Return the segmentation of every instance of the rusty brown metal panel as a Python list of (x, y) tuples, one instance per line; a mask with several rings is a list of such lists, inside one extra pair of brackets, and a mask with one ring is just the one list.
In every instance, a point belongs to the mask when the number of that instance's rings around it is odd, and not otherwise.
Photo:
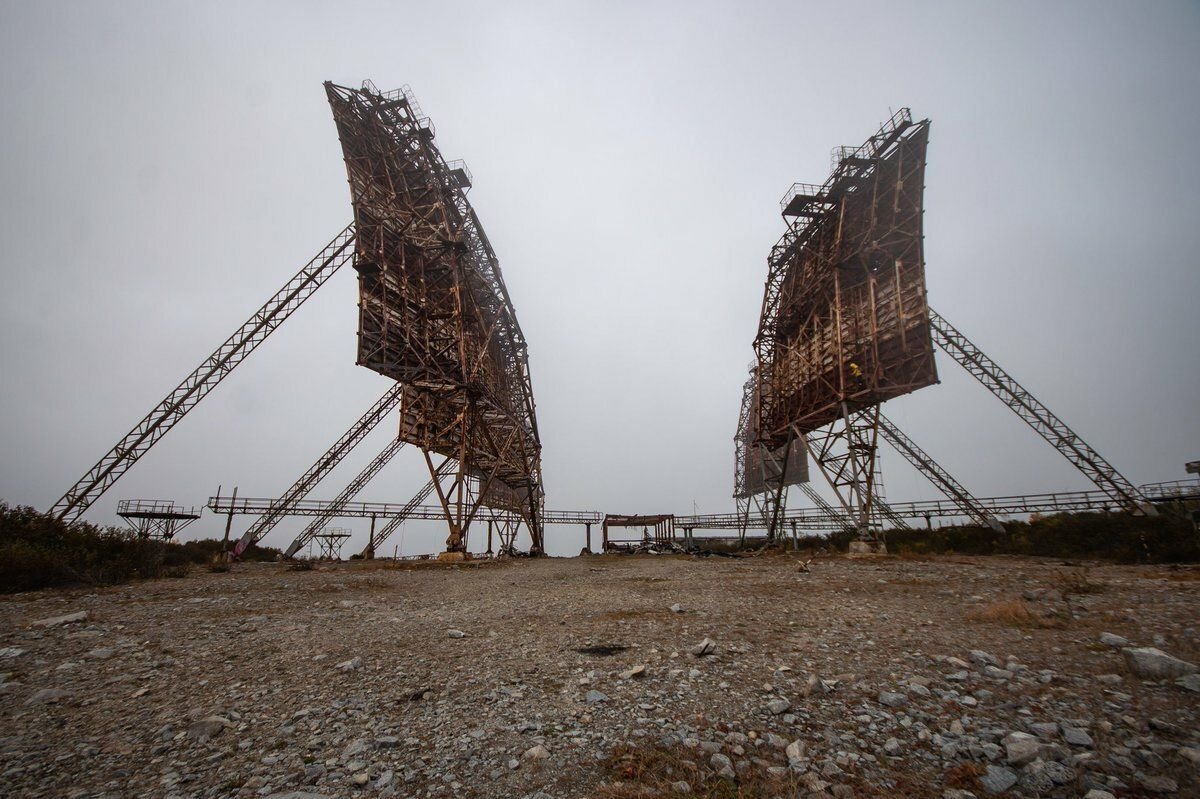
[(913, 122), (905, 108), (858, 148), (840, 150), (832, 175), (819, 187), (798, 184), (783, 200), (784, 215), (792, 219), (788, 230), (772, 250), (759, 329), (755, 342), (760, 389), (759, 420), (761, 443), (772, 450), (844, 416), (937, 382), (926, 293), (923, 254), (923, 181), (929, 121)]

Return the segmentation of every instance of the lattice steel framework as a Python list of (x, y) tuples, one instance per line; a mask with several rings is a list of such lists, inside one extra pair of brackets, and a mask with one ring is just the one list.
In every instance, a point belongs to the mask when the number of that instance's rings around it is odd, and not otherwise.
[(302, 548), (336, 516), (346, 503), (352, 500), (394, 457), (407, 443), (395, 438), (385, 446), (342, 491), (332, 502), (328, 510), (308, 524), (295, 539), (285, 552), (285, 557), (291, 558)]
[(759, 425), (764, 443), (772, 449), (858, 411), (937, 382), (928, 316), (923, 255), (923, 184), (929, 121), (913, 122), (908, 109), (902, 109), (860, 147), (840, 150), (832, 174), (821, 187), (797, 183), (781, 203), (790, 227), (771, 251), (758, 333), (754, 342), (760, 380)]
[[(434, 142), (434, 129), (406, 90), (382, 93), (368, 83), (358, 90), (325, 83), (343, 150), (355, 215), (360, 301), (358, 363), (405, 384), (400, 437), (421, 448), (449, 525), (448, 550), (463, 550), (466, 531), (481, 505), (504, 508), (518, 514), (530, 529), (534, 552), (541, 552), (543, 493), (539, 437), (525, 343), (496, 256), (466, 196), (471, 181), (466, 170), (446, 163)], [(438, 478), (443, 466), (453, 460), (458, 466), (447, 479)]]
[(354, 236), (352, 226), (347, 226), (324, 248), (170, 393), (55, 503), (50, 512), (59, 518), (68, 521), (75, 519), (96, 501), (140, 458), (237, 366), (352, 256)]
[(200, 509), (177, 505), (172, 501), (135, 499), (133, 500), (121, 500), (118, 504), (118, 513), (141, 538), (151, 538), (163, 540), (169, 540), (200, 517)]
[(941, 348), (1006, 405), (1121, 507), (1153, 515), (1157, 511), (1140, 491), (1069, 427), (961, 333), (942, 317), (930, 309), (929, 313), (934, 339)]
[(387, 523), (377, 531), (373, 531), (371, 539), (363, 552), (363, 556), (372, 556), (381, 549), (383, 545), (400, 526), (418, 510), (434, 490), (437, 482), (449, 476), (457, 466), (451, 461), (446, 461), (440, 466), (437, 474), (419, 489), (397, 515), (388, 519)]
[[(923, 251), (923, 184), (929, 121), (914, 122), (908, 109), (902, 109), (860, 147), (835, 150), (833, 172), (823, 185), (795, 184), (781, 203), (783, 215), (791, 220), (787, 231), (771, 251), (758, 333), (755, 339), (759, 443), (769, 452), (803, 441), (862, 537), (876, 536), (886, 505), (874, 503), (879, 403), (937, 382), (926, 297)], [(781, 513), (776, 502), (768, 535), (774, 532)]]
[(806, 454), (802, 442), (795, 438), (774, 452), (762, 444), (759, 432), (758, 395), (759, 387), (756, 368), (752, 367), (744, 387), (735, 439), (735, 465), (734, 496), (739, 512), (748, 522), (743, 528), (743, 536), (752, 513), (757, 513), (768, 525), (768, 538), (774, 539), (777, 534), (781, 515), (786, 509), (788, 486), (806, 483), (809, 479)]
[(396, 384), (386, 390), (382, 396), (303, 474), (299, 477), (280, 499), (278, 504), (267, 511), (249, 527), (235, 546), (234, 556), (239, 558), (248, 546), (259, 541), (287, 515), (291, 506), (301, 500), (367, 436), (401, 401), (402, 385)]
[(345, 541), (351, 537), (351, 532), (345, 528), (329, 528), (315, 535), (314, 539), (318, 542), (319, 550), (319, 560), (341, 560), (341, 550)]
[(970, 492), (910, 438), (905, 434), (880, 411), (878, 417), (879, 432), (887, 442), (923, 475), (928, 479), (948, 498), (957, 503), (966, 515), (978, 524), (989, 526), (998, 532), (1003, 532), (1003, 525), (986, 511)]

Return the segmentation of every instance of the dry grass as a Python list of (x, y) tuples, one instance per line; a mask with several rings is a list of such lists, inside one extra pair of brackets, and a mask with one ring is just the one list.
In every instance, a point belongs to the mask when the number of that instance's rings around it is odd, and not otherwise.
[[(706, 753), (679, 747), (621, 745), (600, 766), (612, 778), (598, 786), (592, 796), (604, 799), (648, 799), (652, 797), (702, 797), (706, 799), (769, 799), (774, 797), (803, 795), (802, 784), (794, 776), (774, 777), (761, 768), (752, 767), (733, 781), (722, 778), (708, 765)], [(687, 782), (691, 790), (685, 794), (676, 793), (671, 785), (680, 781)]]
[(1068, 570), (1062, 569), (1054, 571), (1052, 581), (1065, 599), (1072, 595), (1088, 595), (1102, 593), (1106, 587), (1103, 583), (1092, 581), (1088, 568)]
[(1045, 612), (1040, 612), (1020, 598), (993, 603), (969, 614), (967, 618), (972, 621), (997, 623), (1012, 627), (1027, 629), (1051, 629), (1065, 627), (1065, 620), (1058, 616)]
[(1164, 579), (1174, 582), (1200, 582), (1200, 570), (1179, 568), (1171, 570), (1164, 573), (1155, 573), (1151, 575), (1146, 575)]

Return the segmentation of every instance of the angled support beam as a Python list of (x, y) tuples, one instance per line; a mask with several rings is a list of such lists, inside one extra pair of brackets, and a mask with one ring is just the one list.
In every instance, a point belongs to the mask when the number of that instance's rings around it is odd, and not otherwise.
[(1157, 512), (1142, 493), (1060, 419), (940, 315), (929, 309), (932, 334), (935, 343), (1002, 401), (1096, 485), (1117, 503), (1128, 510), (1157, 516)]
[(395, 383), (301, 476), (269, 510), (261, 515), (250, 527), (235, 546), (234, 556), (238, 557), (250, 544), (259, 542), (285, 516), (289, 514), (293, 505), (304, 498), (322, 479), (348, 455), (350, 451), (378, 425), (400, 402), (403, 384)]
[(399, 439), (393, 439), (383, 449), (347, 486), (333, 501), (329, 508), (307, 525), (285, 552), (285, 557), (290, 558), (298, 551), (305, 546), (345, 507), (346, 503), (353, 499), (371, 479), (375, 477), (407, 443)]
[(96, 501), (160, 439), (342, 266), (353, 257), (355, 236), (352, 224), (343, 230), (236, 331), (170, 393), (54, 504), (49, 513), (67, 522), (76, 519)]
[[(856, 532), (855, 526), (847, 517), (839, 513), (808, 483), (801, 483), (800, 487), (802, 491), (826, 518), (846, 532)], [(795, 524), (793, 520), (793, 532), (795, 529)]]
[(435, 480), (439, 480), (454, 472), (457, 465), (451, 460), (446, 460), (438, 468), (434, 478), (430, 479), (422, 488), (418, 490), (397, 515), (389, 519), (388, 523), (373, 534), (367, 547), (363, 552), (364, 558), (369, 553), (377, 552), (396, 530), (415, 512), (419, 509), (435, 488)]
[(885, 440), (949, 499), (957, 504), (969, 518), (998, 532), (1004, 532), (1004, 526), (982, 506), (974, 496), (883, 414), (879, 413), (879, 431)]

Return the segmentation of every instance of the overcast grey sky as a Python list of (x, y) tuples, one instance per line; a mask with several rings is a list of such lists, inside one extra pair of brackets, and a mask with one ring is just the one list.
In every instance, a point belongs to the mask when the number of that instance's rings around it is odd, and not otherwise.
[[(1198, 314), (1200, 295), (1200, 6), (1193, 2), (1082, 3), (494, 3), (0, 2), (0, 243), (0, 499), (45, 508), (351, 218), (344, 168), (321, 81), (411, 88), (435, 123), (444, 156), (466, 159), (476, 178), (471, 198), (499, 255), (529, 345), (550, 508), (632, 512), (730, 511), (732, 436), (761, 301), (767, 251), (784, 229), (776, 203), (793, 181), (822, 182), (833, 146), (859, 143), (900, 105), (932, 120), (926, 199), (926, 252), (930, 302), (1136, 483), (1183, 478), (1183, 461), (1200, 458)], [(118, 498), (151, 497), (200, 504), (222, 484), (256, 496), (277, 496), (386, 388), (387, 380), (355, 365), (356, 283), (349, 267), (322, 289), (99, 501), (86, 518), (113, 523)], [(1090, 488), (1073, 468), (946, 356), (938, 355), (942, 384), (888, 404), (886, 413), (979, 496)], [(404, 501), (427, 477), (419, 454), (407, 450), (363, 492), (362, 499)], [(936, 492), (892, 452), (882, 456), (889, 499), (932, 499)], [(388, 440), (390, 422), (341, 465), (312, 495), (330, 499)], [(432, 551), (443, 530), (409, 524), (403, 549)], [(581, 530), (549, 528), (551, 553), (578, 552)], [(206, 514), (188, 536), (217, 536), (223, 523)], [(285, 546), (302, 523), (283, 524), (265, 543)], [(361, 547), (367, 523), (348, 520)]]

